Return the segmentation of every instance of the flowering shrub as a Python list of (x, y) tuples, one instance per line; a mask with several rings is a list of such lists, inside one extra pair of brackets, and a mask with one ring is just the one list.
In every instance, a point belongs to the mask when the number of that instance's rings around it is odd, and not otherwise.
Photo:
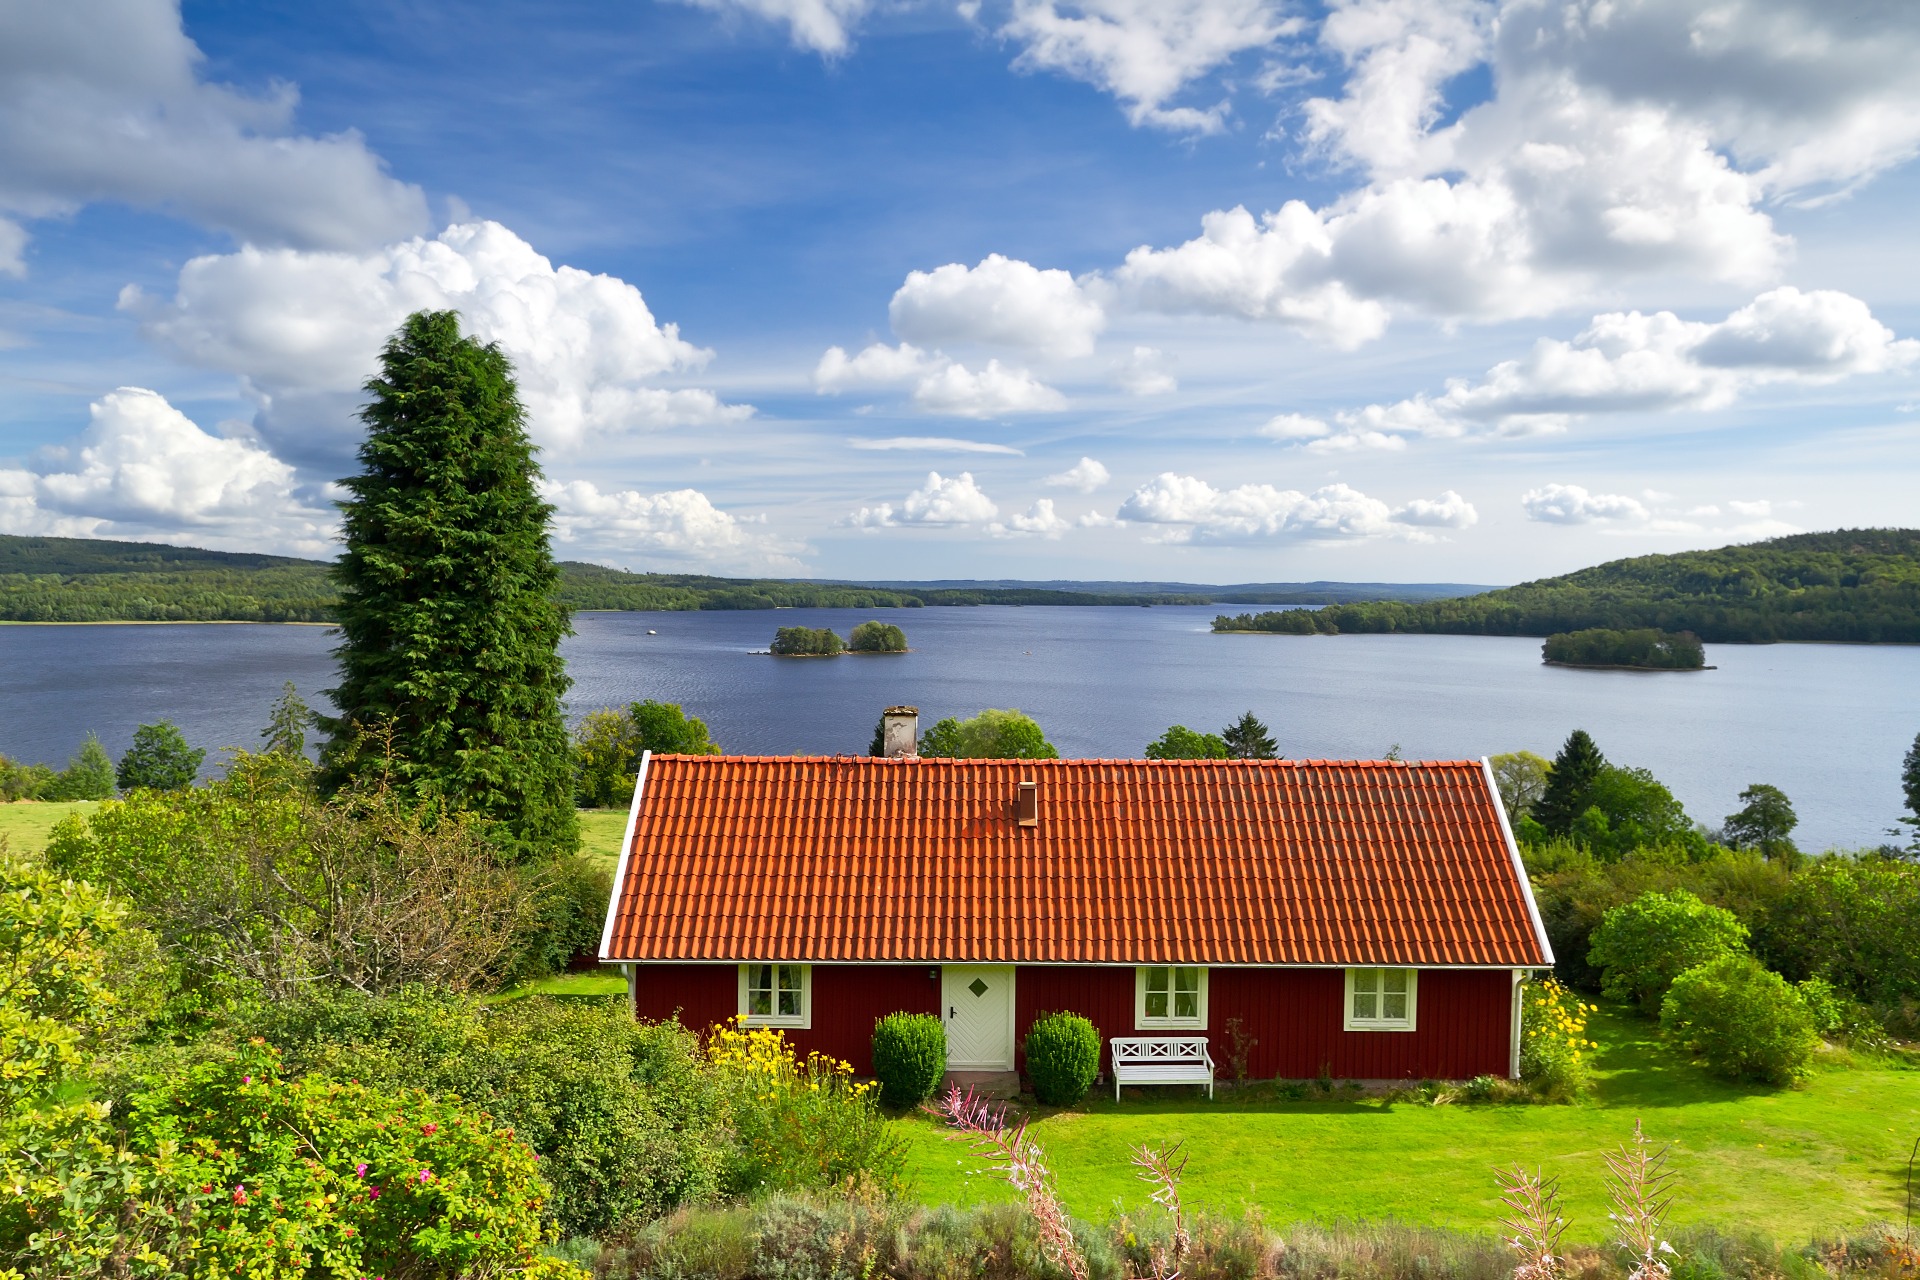
[(1521, 1075), (1545, 1101), (1568, 1101), (1584, 1092), (1592, 1082), (1588, 1055), (1599, 1046), (1586, 1037), (1586, 1022), (1594, 1007), (1583, 1003), (1555, 979), (1549, 978), (1541, 982), (1529, 982), (1523, 989), (1523, 1039), (1521, 1055)]
[(821, 1186), (850, 1186), (891, 1191), (898, 1187), (905, 1156), (904, 1141), (893, 1133), (879, 1109), (876, 1085), (854, 1081), (851, 1064), (814, 1053), (802, 1059), (780, 1030), (748, 1029), (739, 1016), (708, 1031), (707, 1058), (716, 1075), (725, 1123), (730, 1127), (735, 1143), (721, 1170), (721, 1191), (738, 1195), (761, 1189), (789, 1190)]
[[(132, 1275), (369, 1276), (451, 1277), (510, 1271), (538, 1280), (573, 1280), (575, 1267), (541, 1256), (543, 1192), (534, 1153), (485, 1118), (414, 1092), (387, 1093), (324, 1078), (283, 1079), (274, 1050), (257, 1040), (225, 1058), (184, 1067), (131, 1099), (123, 1148), (117, 1160), (104, 1106), (89, 1134), (66, 1136), (95, 1164), (116, 1172), (111, 1205), (78, 1204), (93, 1194), (93, 1171), (76, 1165), (61, 1186), (32, 1186), (16, 1209), (38, 1229), (27, 1243), (31, 1250), (59, 1249), (61, 1239), (105, 1225), (118, 1228), (117, 1261)], [(30, 1274), (54, 1258), (28, 1257)]]

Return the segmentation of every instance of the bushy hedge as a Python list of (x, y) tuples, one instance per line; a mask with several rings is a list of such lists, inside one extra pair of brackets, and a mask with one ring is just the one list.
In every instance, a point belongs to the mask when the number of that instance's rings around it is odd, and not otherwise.
[(704, 1068), (697, 1038), (676, 1023), (637, 1023), (620, 1000), (597, 1001), (533, 997), (483, 1009), (475, 1000), (415, 987), (380, 999), (321, 989), (303, 998), (244, 1010), (237, 1019), (285, 1047), (288, 1070), (352, 1078), (382, 1088), (415, 1087), (437, 1096), (458, 1096), (509, 1126), (538, 1153), (553, 1194), (547, 1211), (565, 1235), (591, 1234), (634, 1224), (717, 1192), (727, 1153), (720, 1089)]
[(1727, 954), (1678, 975), (1666, 995), (1661, 1010), (1662, 1029), (1676, 1042), (1702, 1060), (1713, 1073), (1732, 1079), (1761, 1081), (1781, 1085), (1794, 1083), (1806, 1077), (1819, 1042), (1814, 1022), (1803, 999), (1790, 984), (1745, 954)]
[(1103, 1039), (1094, 1024), (1084, 1016), (1066, 1011), (1040, 1013), (1025, 1037), (1026, 1070), (1036, 1099), (1047, 1106), (1071, 1106), (1085, 1097), (1098, 1075)]
[(1748, 931), (1730, 911), (1706, 904), (1689, 891), (1679, 890), (1668, 893), (1646, 893), (1630, 903), (1608, 910), (1592, 941), (1588, 958), (1603, 971), (1603, 988), (1610, 997), (1635, 1000), (1649, 1014), (1657, 1012), (1669, 987), (1681, 973), (1727, 954), (1744, 952)]
[(876, 1020), (872, 1041), (872, 1057), (875, 1076), (880, 1086), (880, 1101), (895, 1110), (915, 1106), (931, 1097), (945, 1074), (947, 1057), (945, 1030), (939, 1018), (933, 1015), (896, 1012)]

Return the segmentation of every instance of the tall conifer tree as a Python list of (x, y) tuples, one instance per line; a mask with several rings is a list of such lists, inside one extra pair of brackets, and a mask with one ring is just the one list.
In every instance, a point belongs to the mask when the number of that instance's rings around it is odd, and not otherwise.
[(1543, 792), (1533, 808), (1533, 817), (1550, 835), (1568, 835), (1574, 821), (1591, 806), (1595, 781), (1607, 764), (1593, 740), (1583, 729), (1577, 729), (1572, 732), (1554, 761)]
[(333, 571), (340, 589), (341, 685), (330, 693), (341, 714), (324, 718), (326, 781), (336, 787), (370, 770), (381, 770), (407, 794), (436, 797), (501, 822), (526, 854), (571, 851), (578, 843), (566, 733), (559, 702), (569, 684), (557, 647), (572, 629), (555, 595), (558, 577), (548, 538), (549, 507), (537, 494), (538, 469), (507, 359), (498, 349), (461, 336), (456, 312), (418, 312), (407, 319), (383, 351), (381, 373), (365, 385), (371, 399), (360, 415), (369, 431), (358, 452), (362, 473), (342, 482), (353, 496), (341, 504), (346, 549)]

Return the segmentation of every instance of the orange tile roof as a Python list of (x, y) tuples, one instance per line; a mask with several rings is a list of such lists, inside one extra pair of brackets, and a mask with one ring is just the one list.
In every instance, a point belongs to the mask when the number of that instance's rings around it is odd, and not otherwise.
[[(648, 761), (601, 951), (608, 960), (661, 961), (767, 960), (1137, 964), (1542, 966), (1551, 960), (1484, 765), (1476, 762), (1005, 760), (659, 756)], [(1013, 805), (1020, 780), (1038, 781), (1039, 825), (1017, 827)]]

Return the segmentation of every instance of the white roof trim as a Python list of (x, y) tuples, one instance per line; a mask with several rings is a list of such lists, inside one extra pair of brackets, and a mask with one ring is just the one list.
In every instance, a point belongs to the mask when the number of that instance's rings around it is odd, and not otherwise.
[(635, 786), (612, 885), (609, 904), (597, 957), (603, 962), (608, 961), (612, 933), (627, 874), (633, 841), (651, 755), (650, 750), (643, 750), (637, 770)]
[(1547, 966), (1551, 967), (1555, 962), (1554, 953), (1546, 932), (1521, 855), (1518, 849), (1491, 766), (1489, 757), (1483, 756), (1481, 762), (1486, 783), (1514, 869), (1524, 896), (1534, 929)]

